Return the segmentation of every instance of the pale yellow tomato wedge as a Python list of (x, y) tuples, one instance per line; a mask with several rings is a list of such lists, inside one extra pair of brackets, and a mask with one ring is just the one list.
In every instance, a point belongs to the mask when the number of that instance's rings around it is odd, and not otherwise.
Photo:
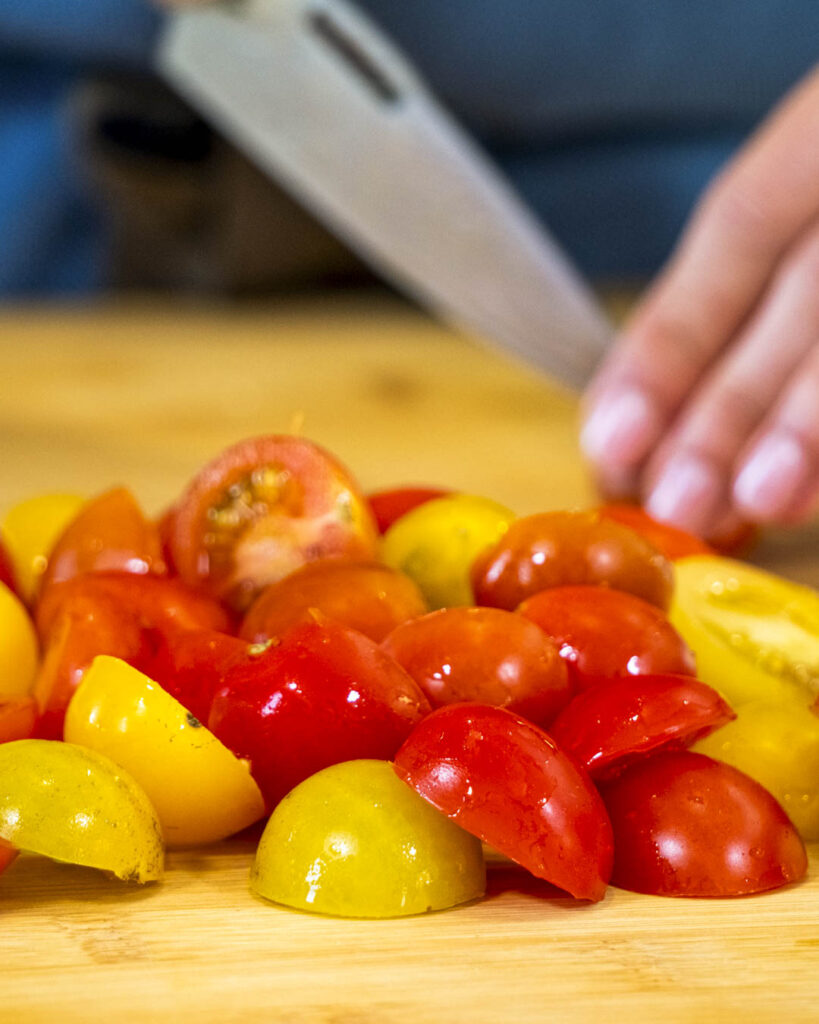
[(38, 663), (38, 640), (34, 626), (27, 610), (16, 596), (6, 585), (0, 582), (0, 702), (29, 694), (33, 686)]
[(808, 704), (819, 694), (819, 593), (743, 563), (715, 556), (695, 556), (675, 562), (675, 589), (669, 616), (673, 624), (695, 653), (698, 678), (716, 688), (736, 710), (743, 704), (754, 700), (787, 701)]
[(100, 869), (127, 881), (148, 882), (162, 877), (164, 853), (161, 827), (154, 808), (143, 790), (129, 774), (104, 755), (72, 744), (49, 740), (25, 739), (0, 744), (0, 838), (16, 849), (36, 853), (64, 862)]
[(65, 528), (76, 515), (85, 502), (85, 498), (72, 494), (56, 493), (38, 495), (21, 502), (11, 508), (0, 525), (0, 530), (14, 565), (17, 583), (26, 601), (31, 603), (36, 593), (40, 577), (47, 567), (48, 558), (55, 543)]
[(514, 512), (490, 499), (471, 495), (455, 494), (425, 502), (399, 518), (387, 531), (383, 539), (382, 560), (414, 579), (432, 609), (475, 604), (470, 577), (471, 565), (480, 552), (499, 541), (515, 518)]
[(148, 677), (118, 658), (98, 655), (87, 670), (67, 709), (64, 730), (65, 738), (105, 754), (128, 770), (146, 791), (157, 810), (168, 846), (195, 845), (213, 842), (233, 834), (260, 819), (264, 813), (264, 801), (247, 762), (236, 757), (179, 702)]
[(358, 759), (324, 769), (295, 787), (276, 807), (260, 841), (251, 877), (251, 889), (267, 899), (297, 909), (336, 916), (366, 918), (389, 918), (445, 909), (481, 896), (485, 888), (485, 866), (480, 842), (436, 810), (397, 777), (391, 762)]

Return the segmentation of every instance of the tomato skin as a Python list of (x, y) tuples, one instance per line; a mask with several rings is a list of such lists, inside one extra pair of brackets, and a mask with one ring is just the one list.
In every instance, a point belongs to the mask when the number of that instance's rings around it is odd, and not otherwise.
[(689, 751), (662, 752), (634, 764), (601, 790), (614, 828), (615, 860), (612, 883), (624, 889), (657, 895), (715, 897), (743, 895), (772, 889), (801, 879), (807, 871), (807, 855), (798, 833), (778, 803), (763, 787), (733, 767)]
[(612, 867), (612, 832), (603, 803), (585, 771), (558, 748), (551, 738), (535, 725), (505, 709), (474, 703), (465, 703), (439, 708), (417, 725), (394, 759), (397, 774), (435, 807), (466, 829), (534, 874), (568, 891), (578, 899), (602, 900)]
[(39, 644), (35, 629), (28, 610), (17, 595), (4, 584), (0, 582), (0, 700), (27, 696), (31, 690), (38, 666)]
[(713, 554), (714, 550), (710, 545), (696, 536), (678, 528), (661, 522), (652, 517), (640, 506), (627, 504), (613, 503), (602, 506), (598, 511), (601, 516), (628, 527), (641, 535), (668, 559), (672, 561), (689, 555), (706, 554)]
[(633, 761), (659, 749), (688, 746), (736, 717), (731, 709), (712, 688), (690, 677), (666, 675), (621, 677), (605, 680), (578, 694), (549, 727), (549, 733), (559, 746), (583, 764), (593, 779), (604, 780), (616, 774)]
[(37, 705), (34, 697), (22, 697), (9, 700), (0, 700), (0, 743), (31, 737), (34, 733), (37, 716)]
[(523, 602), (518, 612), (534, 622), (556, 643), (569, 668), (570, 676), (576, 689), (583, 690), (600, 679), (614, 676), (671, 674), (693, 676), (695, 669), (694, 658), (688, 647), (660, 610), (630, 594), (595, 586), (571, 586), (545, 590)]
[(512, 610), (528, 597), (547, 588), (571, 585), (601, 585), (631, 593), (663, 609), (668, 608), (673, 582), (672, 568), (668, 560), (637, 533), (594, 512), (547, 512), (524, 517), (511, 524), (507, 532), (494, 546), (477, 557), (472, 568), (471, 578), (477, 604), (493, 606)]
[(177, 502), (170, 526), (169, 546), (173, 562), (183, 580), (229, 604), (235, 611), (244, 611), (262, 588), (316, 558), (339, 555), (366, 560), (376, 557), (379, 538), (370, 508), (349, 471), (327, 451), (304, 438), (273, 435), (248, 439), (229, 447), (199, 471)]
[(572, 693), (567, 670), (556, 647), (537, 626), (514, 613), (492, 608), (451, 608), (437, 611), (398, 626), (382, 643), (382, 648), (404, 667), (423, 690), (433, 708), (466, 700), (504, 707), (545, 728), (568, 702)]
[(206, 725), (238, 757), (248, 759), (269, 809), (302, 780), (333, 763), (364, 758), (391, 759), (414, 725), (430, 710), (428, 702), (411, 677), (370, 639), (355, 631), (328, 620), (322, 623), (306, 623), (295, 627), (279, 641), (226, 672), (224, 685), (215, 695)]
[(252, 643), (262, 642), (274, 636), (280, 636), (299, 622), (309, 621), (314, 611), (365, 634), (378, 643), (399, 624), (427, 612), (428, 607), (417, 585), (407, 576), (382, 564), (357, 562), (339, 558), (325, 558), (309, 563), (263, 590), (248, 610), (240, 629), (240, 636)]
[(19, 850), (1, 838), (0, 839), (0, 874), (2, 874), (13, 862), (19, 854)]
[(107, 571), (119, 571), (142, 575), (150, 573), (164, 576), (167, 570), (162, 558), (161, 543), (157, 527), (145, 517), (130, 491), (121, 487), (111, 490), (84, 504), (59, 537), (50, 555), (47, 567), (41, 577), (39, 593), (41, 600), (50, 587), (86, 572)]
[(383, 535), (395, 521), (408, 512), (422, 504), (434, 499), (446, 496), (453, 492), (449, 489), (426, 487), (401, 487), (372, 493), (367, 496), (379, 533)]
[(5, 584), (16, 597), (21, 598), (20, 591), (17, 582), (12, 560), (2, 540), (0, 540), (0, 583)]

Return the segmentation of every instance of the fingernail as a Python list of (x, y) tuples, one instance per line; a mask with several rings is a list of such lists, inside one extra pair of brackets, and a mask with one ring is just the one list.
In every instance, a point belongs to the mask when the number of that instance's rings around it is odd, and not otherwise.
[(721, 493), (721, 483), (718, 471), (712, 463), (693, 455), (684, 454), (674, 457), (669, 461), (646, 501), (646, 509), (653, 517), (702, 536), (711, 525)]
[(583, 426), (580, 435), (580, 444), (585, 454), (594, 462), (606, 461), (618, 466), (627, 465), (642, 459), (649, 449), (661, 427), (661, 418), (656, 403), (640, 390), (633, 387), (611, 393), (604, 393), (594, 406)]
[(773, 518), (787, 510), (804, 486), (810, 469), (807, 455), (803, 447), (794, 435), (781, 431), (777, 431), (766, 436), (757, 444), (736, 477), (733, 490), (736, 502), (745, 511), (760, 519)]

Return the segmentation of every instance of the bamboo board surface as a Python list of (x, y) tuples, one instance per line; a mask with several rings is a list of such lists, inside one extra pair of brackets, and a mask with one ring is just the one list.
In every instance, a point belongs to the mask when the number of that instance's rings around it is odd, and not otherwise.
[[(579, 905), (503, 864), (491, 871), (489, 897), (459, 910), (398, 921), (338, 921), (275, 908), (250, 895), (246, 886), (254, 839), (244, 836), (208, 849), (170, 852), (165, 882), (138, 890), (92, 872), (24, 855), (0, 880), (0, 1021), (212, 1021), (323, 1024), (444, 1024), (514, 1022), (816, 1022), (819, 1015), (819, 849), (813, 849), (808, 881), (759, 898), (716, 901), (662, 900), (611, 890), (598, 906)], [(242, 436), (289, 429), (300, 419), (306, 435), (326, 445), (353, 469), (366, 489), (405, 483), (439, 484), (494, 497), (521, 512), (585, 504), (594, 498), (575, 445), (575, 399), (504, 358), (472, 346), (399, 306), (324, 300), (254, 309), (123, 306), (94, 309), (8, 310), (0, 313), (0, 512), (21, 498), (46, 491), (98, 492), (116, 483), (128, 483), (151, 513), (164, 509), (203, 461)], [(768, 537), (754, 559), (793, 578), (819, 586), (819, 533), (814, 526)]]

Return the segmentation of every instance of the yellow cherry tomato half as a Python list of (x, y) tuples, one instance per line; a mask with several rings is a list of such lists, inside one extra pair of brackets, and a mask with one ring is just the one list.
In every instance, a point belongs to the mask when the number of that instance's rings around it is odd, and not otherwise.
[(118, 658), (101, 655), (95, 658), (72, 698), (66, 713), (64, 731), (65, 739), (103, 753), (130, 772), (143, 787), (157, 810), (168, 846), (195, 845), (213, 842), (238, 832), (263, 817), (264, 803), (260, 790), (250, 774), (248, 762), (239, 759), (173, 697), (150, 678)]
[(364, 918), (389, 918), (448, 908), (481, 896), (485, 889), (485, 866), (480, 842), (433, 808), (400, 779), (389, 761), (357, 760), (330, 766), (299, 784), (278, 804), (264, 830), (251, 874), (251, 888), (266, 899), (298, 909), (336, 916)]
[(715, 556), (693, 556), (675, 562), (675, 589), (669, 616), (672, 623), (695, 653), (698, 678), (716, 688), (737, 711), (744, 702), (794, 700), (800, 704), (809, 704), (819, 691), (819, 592), (739, 562)]
[(399, 518), (387, 531), (383, 539), (382, 558), (388, 565), (403, 572), (414, 580), (433, 609), (474, 604), (474, 596), (470, 578), (471, 565), (480, 552), (499, 541), (515, 518), (514, 513), (503, 505), (489, 499), (472, 495), (456, 494), (432, 500), (418, 506)]
[(157, 815), (144, 791), (128, 773), (102, 754), (65, 742), (25, 738), (0, 745), (0, 838), (15, 848), (46, 856), (55, 860), (100, 869), (127, 881), (148, 882), (161, 878), (164, 854), (161, 828)]
[(739, 708), (735, 719), (696, 744), (693, 749), (737, 768), (761, 784), (776, 798), (806, 841), (819, 840), (819, 717), (808, 708), (794, 703), (775, 703), (759, 701), (749, 703)]
[(0, 582), (0, 700), (29, 695), (33, 685), (38, 663), (38, 638), (28, 611), (12, 591), (4, 584)]
[(36, 593), (40, 577), (47, 567), (49, 555), (55, 543), (65, 528), (76, 516), (86, 499), (73, 494), (56, 493), (35, 496), (19, 503), (10, 509), (0, 525), (0, 532), (7, 547), (14, 566), (17, 583), (26, 601), (31, 603)]

